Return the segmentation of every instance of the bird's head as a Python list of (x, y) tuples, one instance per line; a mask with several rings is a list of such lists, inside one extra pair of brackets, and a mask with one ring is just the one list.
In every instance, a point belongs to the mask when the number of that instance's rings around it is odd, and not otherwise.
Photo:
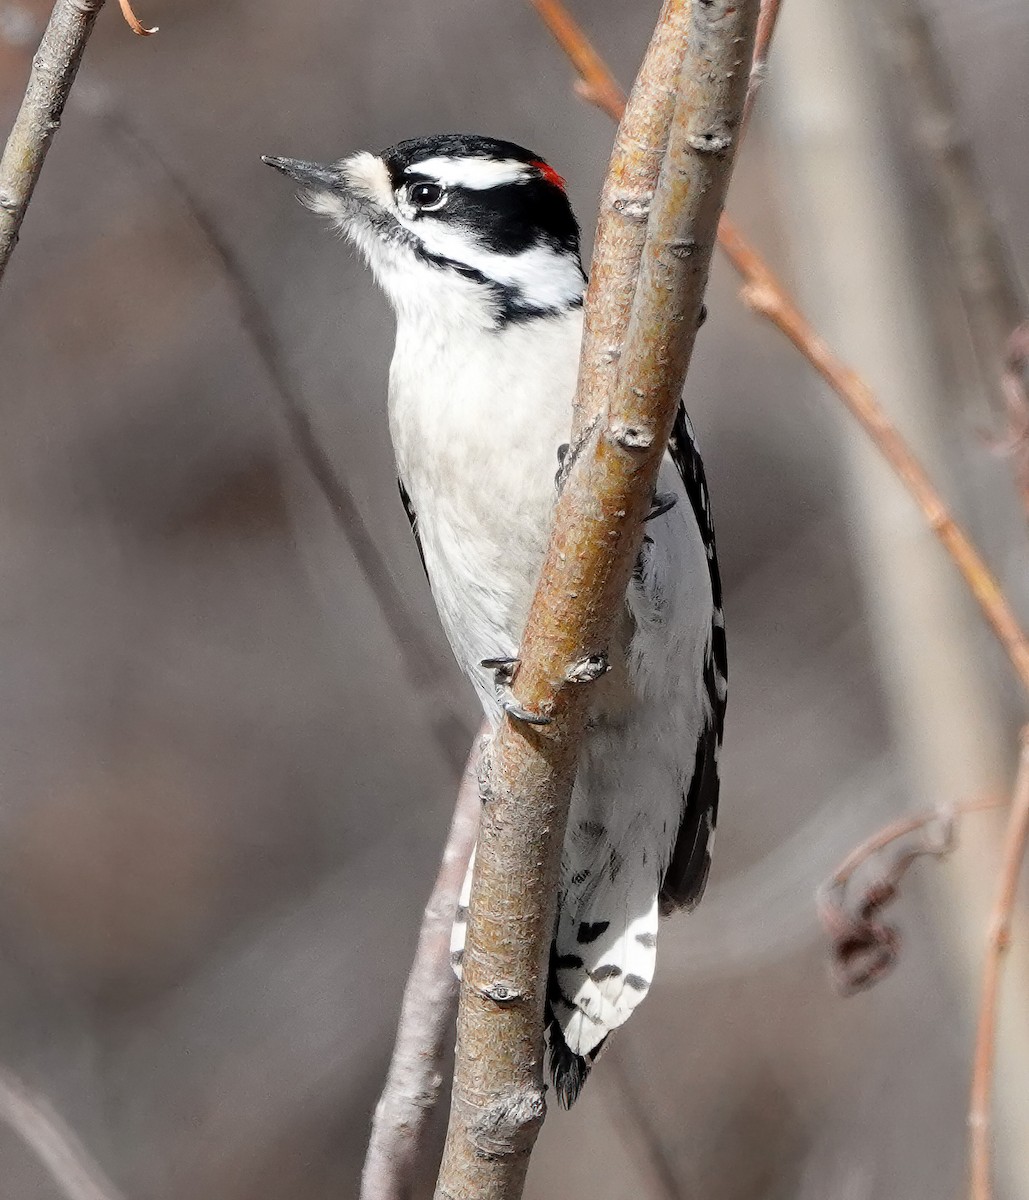
[(540, 157), (513, 143), (474, 135), (451, 134), (404, 141), (378, 153), (360, 152), (327, 166), (287, 158), (267, 157), (263, 160), (301, 184), (301, 198), (313, 210), (330, 218), (361, 252), (398, 313), (444, 320), (448, 312), (494, 326), (553, 315), (581, 306), (585, 282), (579, 256), (579, 231), (560, 176)]

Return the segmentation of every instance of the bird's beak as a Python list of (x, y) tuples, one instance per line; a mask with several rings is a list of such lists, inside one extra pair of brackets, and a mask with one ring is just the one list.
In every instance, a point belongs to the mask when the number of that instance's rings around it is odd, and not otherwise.
[(285, 174), (303, 186), (318, 190), (338, 190), (344, 182), (339, 169), (314, 163), (284, 157), (262, 156), (262, 161)]

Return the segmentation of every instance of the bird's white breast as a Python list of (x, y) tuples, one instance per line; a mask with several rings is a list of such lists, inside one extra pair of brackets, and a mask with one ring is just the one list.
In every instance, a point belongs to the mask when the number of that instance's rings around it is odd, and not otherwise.
[(516, 653), (545, 549), (555, 489), (559, 445), (568, 441), (582, 327), (580, 308), (561, 315), (495, 329), (466, 326), (456, 333), (454, 327), (409, 315), (400, 319), (390, 377), (389, 418), (400, 474), (417, 514), (417, 526), (439, 614), (459, 662), (487, 701), (494, 697), (491, 682), (478, 665), (483, 658)]

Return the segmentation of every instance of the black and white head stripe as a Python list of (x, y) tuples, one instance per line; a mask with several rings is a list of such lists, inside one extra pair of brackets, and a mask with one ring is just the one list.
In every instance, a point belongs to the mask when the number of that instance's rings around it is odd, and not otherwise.
[(476, 135), (450, 134), (400, 142), (376, 154), (360, 152), (327, 167), (285, 158), (267, 160), (302, 184), (307, 205), (337, 222), (342, 232), (360, 249), (398, 310), (442, 313), (445, 304), (454, 313), (455, 290), (444, 287), (448, 276), (474, 303), (464, 314), (469, 319), (476, 304), (482, 321), (497, 325), (565, 312), (581, 305), (586, 283), (579, 256), (579, 231), (560, 176), (539, 156), (513, 143)]
[(505, 321), (550, 313), (581, 305), (585, 281), (579, 259), (579, 230), (559, 176), (540, 156), (512, 143), (471, 135), (446, 135), (402, 142), (380, 153), (390, 177), (401, 218), (418, 238), (416, 249), (427, 263), (450, 268), (495, 289)]

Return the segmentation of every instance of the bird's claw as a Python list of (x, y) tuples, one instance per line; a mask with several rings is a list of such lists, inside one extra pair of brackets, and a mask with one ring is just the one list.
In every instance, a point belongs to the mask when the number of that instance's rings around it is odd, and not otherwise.
[[(519, 658), (502, 656), (480, 660), (480, 666), (484, 669), (492, 671), (494, 675), (494, 682), (499, 693), (511, 685), (520, 662)], [(510, 697), (498, 695), (499, 702), (503, 710), (514, 720), (531, 725), (542, 726), (551, 724), (553, 719), (549, 716), (533, 713), (519, 705)]]
[(644, 518), (644, 522), (648, 522), (666, 513), (675, 506), (678, 501), (678, 496), (673, 493), (656, 493), (653, 499), (651, 509)]
[(520, 661), (517, 657), (497, 657), (482, 659), (479, 665), (484, 669), (494, 671), (494, 682), (499, 686), (509, 685), (513, 680)]
[(501, 706), (507, 715), (512, 719), (519, 722), (535, 726), (545, 726), (553, 723), (553, 718), (546, 715), (531, 712), (522, 707), (512, 700), (501, 700)]

